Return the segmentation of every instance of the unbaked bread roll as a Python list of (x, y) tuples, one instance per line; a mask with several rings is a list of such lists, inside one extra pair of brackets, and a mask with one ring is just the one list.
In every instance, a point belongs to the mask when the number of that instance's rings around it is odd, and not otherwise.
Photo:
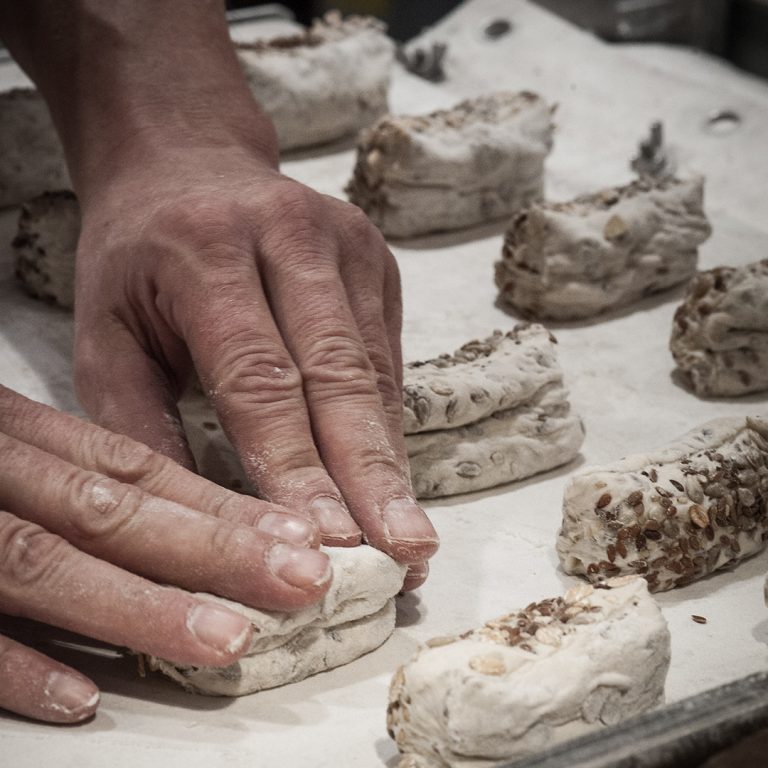
[(219, 603), (246, 616), (255, 628), (250, 651), (237, 662), (225, 668), (179, 666), (153, 657), (149, 659), (151, 668), (158, 669), (188, 689), (205, 694), (238, 696), (298, 681), (311, 675), (348, 663), (381, 645), (393, 633), (395, 621), (394, 597), (402, 587), (406, 568), (372, 547), (360, 546), (351, 548), (325, 548), (333, 567), (332, 584), (321, 603), (294, 613), (263, 612), (225, 599), (203, 594), (197, 596)]
[(587, 318), (612, 309), (621, 309), (645, 296), (668, 288), (691, 278), (696, 272), (699, 245), (708, 238), (711, 230), (703, 209), (703, 182), (701, 178), (685, 181), (673, 179), (652, 180), (645, 177), (624, 187), (609, 189), (565, 203), (541, 203), (533, 205), (514, 219), (506, 235), (501, 259), (496, 265), (496, 280), (500, 301), (527, 317), (566, 320)]
[(363, 209), (385, 235), (395, 237), (413, 236), (441, 230), (454, 230), (505, 217), (542, 196), (544, 161), (552, 146), (552, 110), (539, 95), (527, 92), (513, 93), (503, 92), (467, 100), (450, 109), (419, 116), (387, 116), (360, 134), (356, 166), (347, 188), (349, 200)]
[(558, 534), (557, 549), (563, 569), (596, 582), (622, 574), (641, 574), (654, 592), (679, 587), (762, 550), (768, 537), (768, 421), (765, 416), (720, 418), (706, 423), (663, 448), (630, 456), (611, 464), (586, 469), (573, 477), (565, 489), (562, 526)]
[(556, 339), (541, 325), (520, 324), (508, 333), (496, 332), (485, 340), (469, 342), (454, 353), (428, 361), (407, 364), (404, 373), (404, 417), (407, 447), (414, 490), (418, 497), (425, 498), (470, 492), (521, 479), (566, 463), (575, 457), (584, 439), (584, 430), (579, 417), (572, 411), (556, 354)]
[(253, 94), (275, 123), (281, 150), (320, 144), (351, 135), (370, 125), (388, 110), (387, 96), (394, 57), (394, 44), (387, 36), (381, 23), (370, 17), (350, 17), (343, 20), (339, 14), (331, 12), (300, 34), (247, 44), (236, 44), (237, 54)]
[(697, 394), (707, 396), (735, 396), (768, 389), (768, 258), (742, 267), (721, 267), (698, 274), (689, 284), (684, 301), (676, 310), (669, 347), (679, 367), (689, 378)]
[(670, 637), (663, 617), (640, 577), (610, 580), (605, 590), (583, 585), (572, 588), (564, 596), (538, 602), (457, 637), (434, 638), (396, 673), (391, 683), (387, 721), (389, 732), (403, 755), (399, 768), (464, 768), (496, 765), (531, 754), (548, 746), (640, 713), (662, 702), (670, 655)]

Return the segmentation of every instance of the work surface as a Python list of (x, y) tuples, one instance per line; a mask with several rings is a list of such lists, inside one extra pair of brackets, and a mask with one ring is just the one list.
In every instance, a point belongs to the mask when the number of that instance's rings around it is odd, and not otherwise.
[[(291, 686), (236, 700), (191, 697), (159, 677), (138, 678), (134, 661), (85, 660), (74, 654), (66, 658), (92, 676), (104, 693), (96, 719), (77, 728), (44, 727), (0, 714), (0, 765), (21, 768), (55, 760), (56, 766), (201, 766), (395, 766), (397, 753), (384, 728), (387, 687), (392, 673), (427, 637), (458, 632), (534, 600), (558, 594), (575, 581), (559, 570), (554, 547), (564, 484), (579, 466), (607, 461), (663, 443), (710, 417), (768, 410), (767, 396), (704, 401), (687, 392), (672, 375), (673, 362), (667, 347), (672, 318), (682, 292), (673, 291), (592, 323), (553, 326), (574, 407), (583, 417), (587, 434), (580, 461), (519, 484), (426, 505), (443, 542), (428, 583), (415, 594), (400, 599), (398, 629), (382, 648), (350, 665)], [(426, 111), (484, 91), (503, 88), (535, 90), (558, 105), (556, 145), (547, 165), (547, 196), (556, 200), (630, 180), (628, 161), (652, 120), (662, 119), (682, 165), (707, 176), (707, 208), (715, 233), (701, 250), (701, 267), (745, 263), (768, 256), (768, 86), (705, 57), (664, 47), (615, 48), (599, 42), (523, 1), (473, 0), (426, 36), (449, 43), (447, 82), (435, 87), (396, 68), (391, 99), (394, 112)], [(768, 659), (768, 612), (763, 603), (763, 580), (768, 568), (767, 552), (703, 581), (658, 597), (672, 634), (673, 657), (667, 688), (670, 701), (764, 668)], [(463, 342), (517, 322), (494, 305), (493, 263), (499, 255), (503, 225), (463, 233), (431, 237), (392, 246), (401, 267), (404, 287), (406, 360), (450, 351)], [(9, 248), (0, 249), (0, 381), (32, 397), (78, 412), (70, 381), (71, 317), (36, 303), (22, 294), (12, 279)], [(284, 159), (284, 171), (322, 191), (340, 197), (355, 158), (349, 145), (339, 149), (307, 152)], [(726, 135), (706, 128), (708, 115), (726, 108), (742, 116), (738, 129)], [(483, 37), (486, 24), (499, 17), (512, 21), (512, 33), (494, 42)], [(1, 243), (10, 240), (13, 218), (4, 216)], [(18, 76), (7, 66), (0, 85), (18, 81)], [(706, 616), (707, 624), (693, 623), (691, 614)]]

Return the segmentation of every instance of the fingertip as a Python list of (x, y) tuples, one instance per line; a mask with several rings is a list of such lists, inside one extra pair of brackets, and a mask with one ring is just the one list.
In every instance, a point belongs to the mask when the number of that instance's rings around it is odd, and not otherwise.
[(213, 653), (212, 661), (205, 662), (213, 666), (227, 666), (235, 661), (250, 648), (253, 634), (253, 629), (249, 620), (244, 616), (223, 606), (212, 603), (197, 603), (189, 609), (185, 626), (197, 642)]
[(45, 711), (45, 719), (51, 722), (70, 723), (77, 723), (87, 719), (94, 714), (99, 704), (100, 696), (98, 688), (88, 679), (71, 671), (63, 671), (56, 669), (49, 674), (44, 688), (45, 700), (43, 707)]
[(294, 514), (278, 512), (268, 512), (257, 521), (256, 528), (283, 541), (305, 548), (317, 548), (321, 541), (321, 533), (318, 525), (312, 521)]
[(411, 591), (421, 586), (427, 580), (429, 573), (429, 564), (425, 560), (424, 562), (416, 563), (409, 566), (403, 583), (402, 592), (406, 592)]
[(280, 581), (289, 586), (301, 590), (314, 596), (325, 593), (333, 575), (330, 560), (325, 553), (315, 550), (302, 549), (289, 544), (275, 543), (268, 552), (266, 560), (269, 569)]
[(383, 526), (382, 537), (375, 545), (400, 562), (413, 563), (424, 561), (434, 555), (439, 546), (439, 538), (432, 524), (424, 511), (412, 498), (400, 497), (391, 500), (384, 505), (381, 514)]
[(362, 533), (359, 527), (354, 521), (350, 514), (340, 501), (329, 496), (319, 496), (311, 502), (308, 509), (311, 517), (316, 523), (320, 531), (323, 543), (332, 546), (356, 546), (362, 542)]

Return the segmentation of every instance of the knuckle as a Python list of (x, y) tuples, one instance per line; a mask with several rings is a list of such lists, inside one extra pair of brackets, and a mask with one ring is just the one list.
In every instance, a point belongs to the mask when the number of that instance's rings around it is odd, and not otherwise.
[(217, 399), (246, 398), (253, 403), (270, 403), (276, 400), (293, 399), (302, 395), (302, 378), (288, 352), (267, 339), (258, 337), (250, 330), (233, 333), (219, 352), (216, 367), (206, 379), (207, 388), (215, 404)]
[(0, 513), (0, 578), (14, 586), (25, 586), (55, 583), (56, 573), (66, 560), (66, 542), (61, 538), (32, 523), (21, 520), (7, 513)]
[(126, 526), (136, 515), (147, 497), (139, 488), (96, 475), (90, 475), (75, 486), (73, 503), (69, 507), (68, 518), (76, 536), (87, 539), (102, 539), (110, 537)]
[(132, 484), (150, 480), (161, 472), (168, 460), (144, 444), (122, 435), (104, 430), (92, 435), (88, 449), (94, 464), (100, 472), (123, 483)]
[(333, 385), (348, 394), (370, 392), (376, 389), (376, 375), (365, 348), (356, 341), (341, 333), (326, 335), (312, 342), (307, 351), (301, 370), (306, 386), (311, 387)]

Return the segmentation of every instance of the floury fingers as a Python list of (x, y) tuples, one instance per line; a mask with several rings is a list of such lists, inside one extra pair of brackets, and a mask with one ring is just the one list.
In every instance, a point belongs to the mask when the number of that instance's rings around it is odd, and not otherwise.
[(544, 162), (552, 146), (553, 130), (552, 109), (538, 94), (501, 92), (461, 102), (451, 109), (415, 116), (387, 116), (359, 135), (356, 167), (346, 190), (350, 201), (362, 208), (386, 236), (407, 237), (438, 231), (455, 230), (508, 216), (543, 196)]
[(727, 565), (763, 550), (768, 534), (768, 420), (763, 416), (722, 418), (710, 421), (664, 448), (630, 456), (608, 465), (586, 469), (572, 478), (564, 494), (562, 525), (556, 545), (564, 571), (598, 582), (626, 573), (643, 575), (652, 591), (662, 591), (689, 583)]
[(523, 757), (553, 744), (625, 719), (661, 703), (670, 659), (670, 637), (663, 617), (640, 577), (609, 580), (604, 590), (580, 584), (561, 597), (540, 601), (457, 637), (434, 638), (396, 673), (391, 683), (387, 721), (389, 732), (402, 754), (400, 768), (476, 768)]
[(672, 179), (657, 180), (643, 179), (623, 187), (608, 189), (564, 203), (542, 203), (533, 205), (514, 219), (506, 235), (501, 261), (496, 263), (496, 281), (501, 301), (529, 318), (567, 320), (588, 318), (609, 310), (623, 308), (647, 295), (664, 290), (691, 278), (696, 272), (699, 245), (707, 239), (711, 230), (703, 209), (703, 179), (683, 180)]

